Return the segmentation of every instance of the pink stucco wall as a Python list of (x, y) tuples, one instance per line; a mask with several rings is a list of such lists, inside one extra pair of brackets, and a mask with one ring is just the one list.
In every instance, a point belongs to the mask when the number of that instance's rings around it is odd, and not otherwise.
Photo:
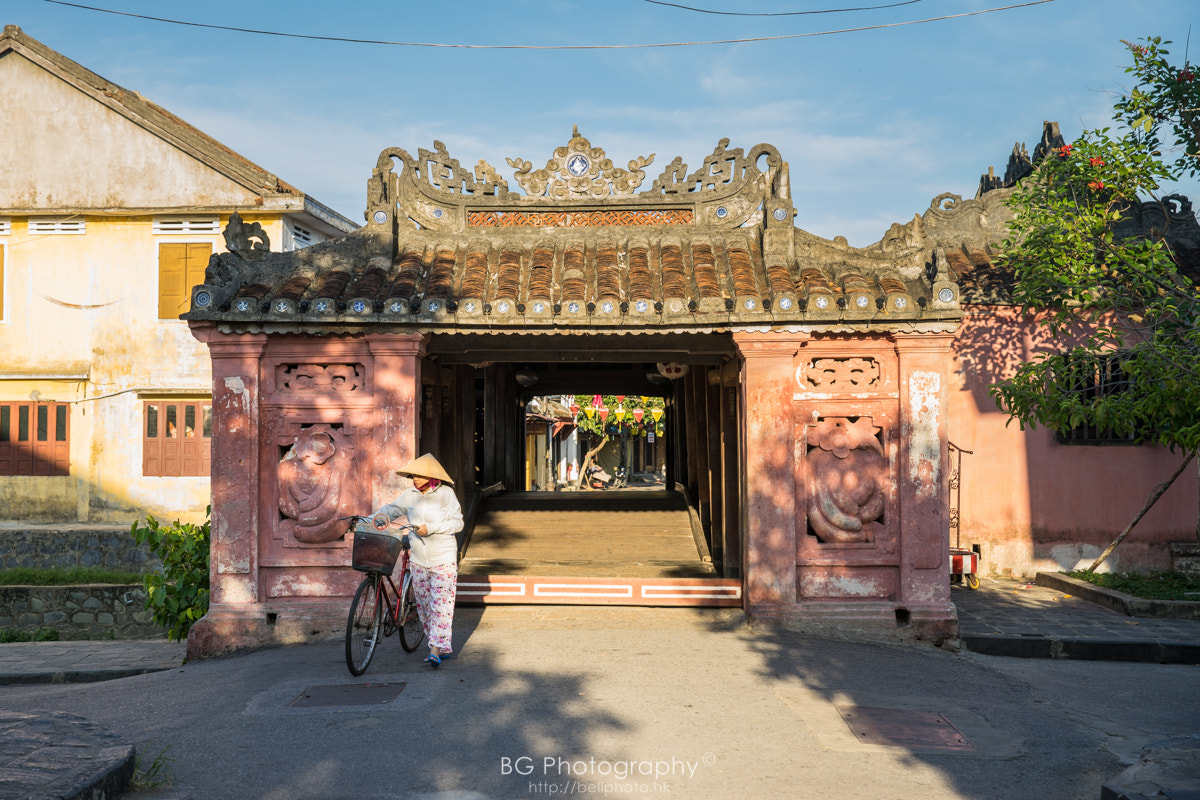
[[(972, 454), (963, 456), (960, 510), (960, 533), (963, 546), (981, 545), (983, 574), (1032, 576), (1036, 571), (1070, 569), (1082, 558), (1090, 563), (1139, 512), (1155, 487), (1170, 478), (1184, 456), (1157, 446), (1084, 446), (1059, 444), (1045, 427), (1024, 431), (997, 408), (987, 392), (988, 385), (1012, 374), (1018, 364), (1041, 351), (1057, 348), (1031, 320), (1011, 307), (974, 307), (956, 334), (949, 397), (949, 440)], [(1194, 540), (1200, 503), (1196, 467), (1189, 467), (1111, 557), (1113, 570), (1170, 568), (1167, 542)]]

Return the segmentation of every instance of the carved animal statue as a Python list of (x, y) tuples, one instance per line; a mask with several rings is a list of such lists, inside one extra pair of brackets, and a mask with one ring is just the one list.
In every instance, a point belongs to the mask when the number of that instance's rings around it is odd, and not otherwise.
[(858, 543), (872, 541), (871, 526), (884, 512), (887, 466), (881, 445), (869, 418), (864, 417), (855, 422), (838, 418), (828, 418), (821, 421), (810, 434), (809, 473), (812, 477), (809, 488), (808, 513), (809, 524), (820, 540), (827, 543)]
[(306, 544), (322, 544), (336, 540), (345, 533), (345, 524), (338, 521), (342, 485), (349, 462), (344, 446), (340, 448), (329, 425), (317, 425), (303, 430), (278, 465), (279, 493), (279, 507), (285, 517), (280, 523), (280, 528), (285, 537)]

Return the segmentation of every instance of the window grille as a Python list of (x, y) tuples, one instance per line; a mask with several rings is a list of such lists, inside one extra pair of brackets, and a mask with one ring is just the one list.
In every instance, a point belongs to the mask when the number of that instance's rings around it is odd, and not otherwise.
[(11, 219), (6, 219), (0, 218), (0, 235), (10, 235), (11, 231)]
[(86, 233), (86, 220), (79, 218), (58, 219), (40, 218), (31, 218), (28, 223), (30, 234), (52, 235), (63, 234), (75, 234), (80, 235)]
[(154, 218), (153, 223), (153, 234), (157, 235), (170, 234), (216, 234), (221, 232), (218, 217), (206, 218)]
[[(1129, 390), (1133, 383), (1123, 367), (1126, 356), (1120, 352), (1096, 356), (1081, 354), (1077, 356), (1067, 355), (1065, 362), (1064, 384), (1082, 395), (1082, 400), (1086, 405), (1098, 398), (1116, 395)], [(1075, 445), (1097, 445), (1136, 444), (1136, 437), (1132, 434), (1117, 435), (1107, 428), (1084, 424), (1074, 428), (1056, 431), (1056, 439), (1060, 444)]]

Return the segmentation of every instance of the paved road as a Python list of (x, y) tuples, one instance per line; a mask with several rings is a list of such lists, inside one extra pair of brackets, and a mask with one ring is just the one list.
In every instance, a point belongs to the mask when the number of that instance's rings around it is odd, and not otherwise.
[[(78, 714), (153, 756), (168, 746), (178, 784), (153, 798), (431, 798), (473, 800), (562, 796), (726, 798), (1043, 798), (1097, 800), (1101, 786), (1137, 760), (1146, 744), (1195, 732), (1200, 710), (1197, 666), (1016, 659), (942, 652), (925, 646), (881, 646), (749, 629), (726, 612), (673, 609), (497, 608), (461, 611), (455, 625), (460, 654), (435, 671), (388, 640), (365, 677), (348, 675), (339, 642), (258, 652), (100, 683), (10, 686), (0, 691), (0, 711)], [(863, 742), (846, 721), (889, 712), (908, 726), (909, 744)], [(930, 743), (947, 730), (936, 714), (962, 735), (951, 750)], [(353, 694), (392, 693), (388, 702)]]

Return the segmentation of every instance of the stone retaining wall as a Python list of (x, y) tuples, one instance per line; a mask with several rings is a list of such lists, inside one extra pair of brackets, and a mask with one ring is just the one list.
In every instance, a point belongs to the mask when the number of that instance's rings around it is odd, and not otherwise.
[(72, 586), (0, 586), (0, 628), (15, 628), (32, 632), (43, 627), (57, 628), (61, 640), (162, 638), (167, 635), (165, 629), (152, 623), (151, 612), (145, 608), (146, 592), (141, 584), (120, 585), (95, 584)]
[(150, 572), (160, 568), (159, 559), (134, 541), (128, 527), (110, 526), (35, 526), (19, 527), (7, 525), (0, 529), (0, 568), (25, 567), (42, 569), (51, 568), (95, 567), (108, 569)]

